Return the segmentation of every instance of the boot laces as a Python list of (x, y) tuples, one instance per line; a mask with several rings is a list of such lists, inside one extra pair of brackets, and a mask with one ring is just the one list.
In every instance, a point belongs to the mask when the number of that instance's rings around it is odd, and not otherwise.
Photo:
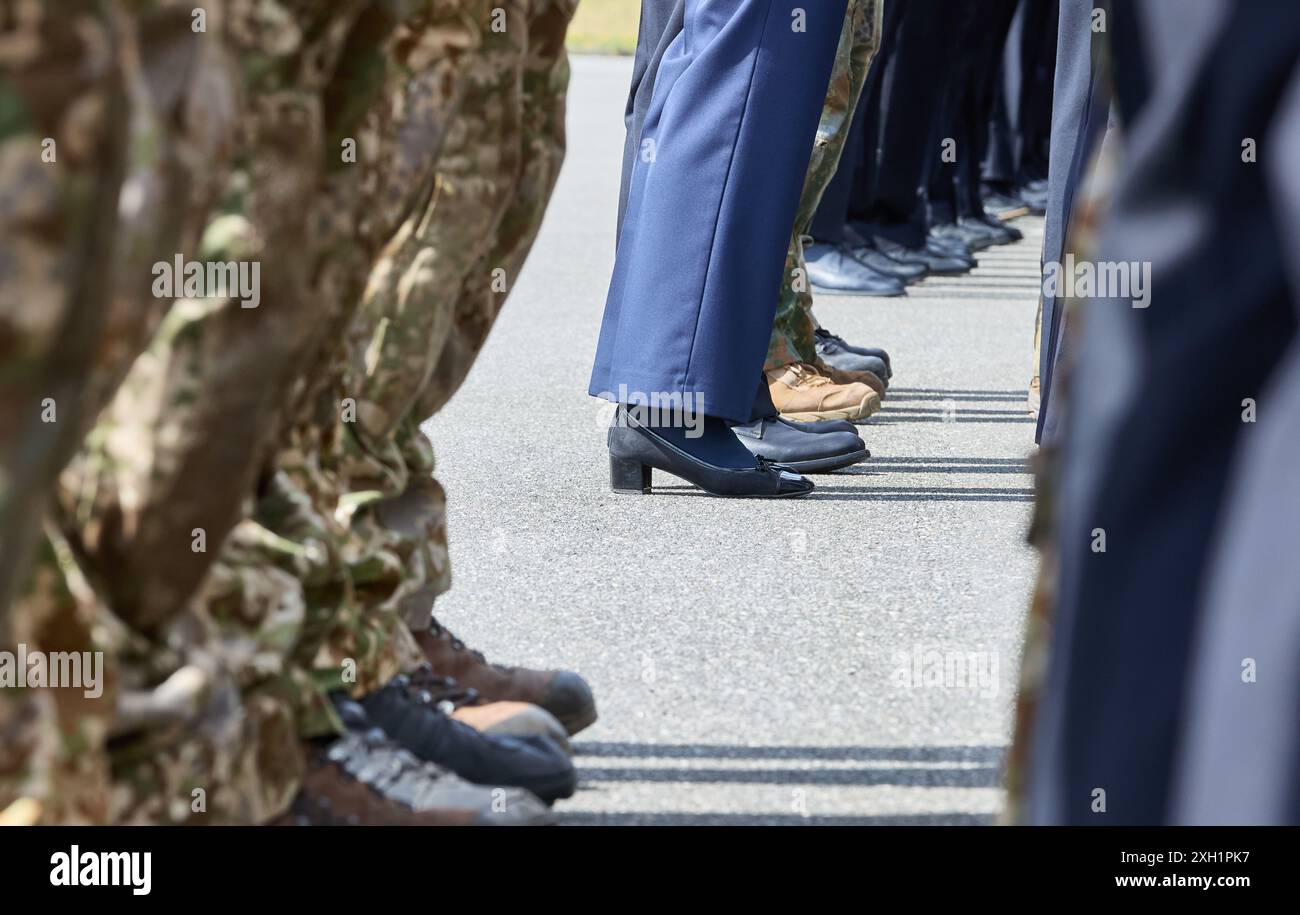
[(825, 386), (833, 383), (831, 379), (821, 372), (816, 367), (806, 363), (792, 363), (789, 368), (795, 375), (798, 384), (809, 387)]
[(469, 647), (441, 624), (435, 617), (431, 616), (429, 630), (430, 634), (436, 638), (446, 633), (455, 652), (468, 652), (478, 663), (491, 666), (503, 672), (508, 672), (512, 669), (504, 665), (487, 662), (486, 656), (481, 652)]

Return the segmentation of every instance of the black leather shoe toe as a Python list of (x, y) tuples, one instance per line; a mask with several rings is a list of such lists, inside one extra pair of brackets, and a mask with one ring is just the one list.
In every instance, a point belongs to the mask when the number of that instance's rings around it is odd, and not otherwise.
[(850, 252), (858, 261), (884, 275), (893, 277), (907, 284), (918, 282), (930, 274), (926, 265), (915, 263), (903, 263), (892, 259), (871, 247), (852, 248)]
[(969, 259), (972, 255), (972, 249), (964, 238), (950, 235), (944, 236), (931, 233), (926, 240), (926, 251), (934, 255)]
[(926, 251), (931, 257), (931, 272), (938, 275), (952, 275), (966, 272), (977, 266), (977, 262), (971, 255), (970, 249), (964, 244), (953, 239), (939, 240), (927, 238)]
[(825, 290), (879, 296), (896, 296), (905, 293), (905, 282), (897, 277), (884, 274), (861, 262), (842, 247), (815, 243), (804, 248), (809, 280), (814, 287)]
[(984, 194), (982, 198), (982, 202), (986, 210), (996, 218), (1000, 220), (1005, 220), (1028, 214), (1030, 208), (1025, 202), (1012, 195), (992, 191)]
[(992, 216), (986, 215), (982, 217), (973, 217), (970, 221), (991, 229), (1009, 242), (1021, 241), (1024, 236), (1021, 230), (1005, 223)]
[(935, 240), (941, 244), (960, 246), (953, 249), (953, 253), (972, 252), (980, 251), (990, 247), (995, 243), (991, 233), (979, 231), (962, 226), (956, 223), (950, 223), (931, 229), (930, 238)]
[(1011, 227), (1004, 226), (999, 223), (972, 217), (963, 217), (959, 222), (959, 227), (963, 230), (987, 239), (989, 245), (998, 245), (1011, 243), (1023, 237), (1019, 231)]
[(975, 266), (974, 260), (967, 256), (961, 256), (957, 250), (946, 244), (935, 244), (933, 239), (928, 239), (924, 248), (910, 248), (879, 236), (872, 239), (877, 250), (889, 257), (904, 263), (919, 263), (926, 267), (930, 274), (943, 276), (963, 274)]
[(740, 440), (753, 454), (790, 469), (808, 473), (827, 472), (854, 464), (870, 456), (862, 440), (855, 432), (834, 431), (825, 433), (808, 432), (788, 423), (761, 418), (754, 423), (732, 427)]
[(819, 351), (819, 355), (824, 363), (837, 370), (848, 372), (868, 372), (880, 379), (882, 384), (887, 388), (889, 375), (887, 366), (883, 359), (873, 356), (866, 356), (847, 351), (827, 353), (823, 353)]
[(886, 374), (881, 377), (888, 381), (892, 374), (892, 363), (889, 354), (883, 349), (872, 347), (863, 347), (849, 344), (842, 338), (823, 327), (818, 327), (815, 331), (815, 343), (818, 354), (824, 359), (828, 353), (833, 354), (845, 352), (877, 358), (884, 362)]

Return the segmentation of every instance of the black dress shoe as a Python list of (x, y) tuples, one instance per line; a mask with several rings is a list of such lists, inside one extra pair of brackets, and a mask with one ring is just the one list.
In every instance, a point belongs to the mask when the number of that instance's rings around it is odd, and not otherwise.
[(928, 253), (938, 256), (951, 257), (964, 261), (969, 264), (968, 270), (977, 265), (970, 247), (961, 239), (952, 237), (944, 238), (937, 238), (933, 236), (927, 236), (925, 248)]
[[(506, 737), (483, 734), (468, 725), (451, 718), (428, 693), (414, 689), (408, 676), (399, 676), (359, 702), (367, 718), (395, 742), (420, 759), (437, 764), (474, 783), (525, 788), (547, 803), (572, 796), (577, 784), (576, 772), (566, 753), (546, 737)], [(353, 700), (336, 698), (336, 704)]]
[(825, 362), (827, 356), (847, 353), (878, 358), (885, 364), (885, 375), (879, 376), (887, 380), (892, 376), (892, 363), (889, 355), (884, 349), (869, 347), (862, 347), (849, 344), (842, 338), (823, 327), (816, 327), (815, 332), (815, 344), (817, 352)]
[(843, 246), (853, 258), (880, 273), (894, 277), (906, 283), (915, 283), (929, 274), (927, 268), (920, 264), (905, 264), (888, 257), (872, 247), (871, 243), (861, 236), (850, 227), (846, 226)]
[(983, 250), (994, 245), (995, 241), (992, 233), (965, 227), (957, 223), (947, 223), (933, 227), (930, 231), (930, 237), (937, 240), (941, 243), (954, 243), (964, 246), (965, 250), (972, 252)]
[(966, 231), (983, 236), (988, 239), (990, 244), (996, 245), (1012, 243), (1023, 238), (1023, 234), (1013, 227), (1003, 225), (995, 220), (983, 219), (976, 217), (961, 217), (958, 221), (959, 227)]
[(878, 296), (895, 296), (905, 294), (905, 283), (897, 277), (885, 275), (860, 261), (844, 247), (826, 244), (814, 244), (805, 247), (804, 252), (809, 279), (814, 288), (830, 291), (854, 293)]
[(1021, 230), (1013, 226), (1001, 222), (994, 217), (986, 216), (981, 219), (983, 223), (999, 228), (1010, 236), (1012, 242), (1023, 240), (1024, 234)]
[(675, 475), (699, 487), (712, 495), (732, 497), (775, 498), (804, 496), (814, 490), (813, 482), (763, 458), (757, 458), (753, 468), (729, 468), (712, 465), (696, 457), (646, 426), (639, 424), (621, 404), (608, 433), (612, 490), (621, 493), (651, 493), (652, 469), (658, 469)]
[(944, 233), (944, 226), (940, 226), (939, 230), (931, 229), (926, 238), (926, 251), (950, 257), (962, 257), (970, 262), (973, 267), (976, 260), (970, 255), (974, 249), (961, 234)]
[(1048, 201), (1049, 191), (1048, 184), (1045, 179), (1036, 179), (1025, 184), (1016, 190), (1016, 195), (1024, 201), (1034, 215), (1044, 215)]
[[(846, 350), (834, 351), (823, 353), (821, 346), (817, 350), (822, 362), (831, 368), (846, 372), (867, 372), (879, 379), (882, 388), (887, 389), (888, 385), (888, 368), (884, 360), (876, 356), (863, 355)], [(883, 396), (884, 390), (876, 391)]]
[(896, 278), (906, 284), (915, 283), (929, 275), (929, 269), (922, 264), (904, 263), (894, 260), (869, 246), (848, 249), (849, 253), (859, 262), (884, 275)]
[(973, 259), (950, 253), (944, 253), (945, 249), (941, 247), (932, 247), (932, 240), (928, 238), (925, 248), (910, 248), (880, 236), (871, 239), (875, 248), (883, 254), (901, 263), (919, 264), (926, 267), (930, 274), (946, 276), (963, 274), (975, 266)]
[(834, 431), (823, 433), (805, 431), (799, 427), (778, 418), (764, 418), (749, 424), (732, 427), (742, 443), (755, 455), (797, 471), (809, 473), (826, 472), (855, 464), (870, 456), (862, 439), (854, 432)]
[(1030, 214), (1030, 207), (1022, 200), (1013, 195), (991, 190), (986, 190), (982, 197), (982, 202), (986, 210), (996, 218), (1000, 220), (1007, 220)]
[(965, 219), (992, 229), (1005, 235), (1013, 242), (1022, 240), (1024, 236), (1022, 231), (1014, 226), (1005, 223), (990, 215), (985, 214), (981, 216), (967, 217)]

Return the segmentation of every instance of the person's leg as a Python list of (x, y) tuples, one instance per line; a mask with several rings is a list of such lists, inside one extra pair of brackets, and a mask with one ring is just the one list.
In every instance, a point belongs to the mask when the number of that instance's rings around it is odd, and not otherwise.
[(946, 43), (939, 57), (950, 62), (946, 69), (946, 81), (930, 145), (930, 158), (925, 187), (928, 227), (953, 223), (959, 214), (957, 191), (960, 163), (978, 154), (973, 122), (967, 117), (973, 86), (984, 49), (995, 38), (989, 27), (987, 0), (962, 0), (952, 4), (949, 13), (955, 24), (944, 33)]
[(930, 201), (931, 238), (949, 242), (959, 242), (971, 251), (979, 251), (994, 245), (1011, 243), (1024, 237), (1019, 230), (988, 217), (985, 212), (979, 176), (980, 163), (983, 157), (991, 106), (994, 72), (1015, 8), (1015, 0), (983, 0), (960, 25), (969, 49), (961, 57), (961, 65), (956, 80), (956, 95), (952, 102), (953, 136), (956, 140), (957, 156), (950, 169), (950, 184), (944, 187), (946, 200), (937, 205), (935, 198)]
[[(1256, 423), (1234, 456), (1233, 478), (1206, 581), (1204, 608), (1190, 663), (1188, 717), (1176, 764), (1171, 821), (1191, 825), (1300, 825), (1300, 713), (1300, 665), (1300, 569), (1295, 506), (1300, 505), (1300, 468), (1294, 448), (1300, 439), (1300, 337), (1293, 337), (1289, 350), (1257, 399)], [(1300, 176), (1293, 165), (1300, 161), (1300, 71), (1297, 67), (1279, 100), (1278, 113), (1269, 134), (1260, 139), (1259, 162), (1266, 175), (1279, 249), (1288, 273), (1290, 301), (1300, 321)]]
[(626, 134), (620, 184), (617, 235), (621, 234), (632, 177), (634, 162), (638, 156), (652, 154), (651, 150), (641, 148), (641, 132), (654, 90), (655, 78), (664, 54), (683, 27), (686, 0), (641, 0), (640, 22), (632, 78), (625, 114)]
[[(1158, 824), (1170, 820), (1176, 751), (1186, 722), (1190, 645), (1201, 617), (1212, 545), (1223, 529), (1228, 482), (1236, 458), (1262, 431), (1243, 419), (1243, 404), (1269, 394), (1285, 353), (1297, 337), (1297, 321), (1277, 217), (1280, 210), (1265, 166), (1240, 161), (1241, 137), (1274, 137), (1280, 103), (1300, 61), (1300, 11), (1290, 6), (1261, 17), (1248, 5), (1220, 4), (1178, 8), (1179, 48), (1150, 69), (1160, 75), (1139, 123), (1129, 133), (1128, 161), (1097, 258), (1149, 266), (1146, 308), (1118, 298), (1089, 301), (1079, 362), (1088, 378), (1070, 391), (1056, 529), (1060, 569), (1048, 673), (1031, 746), (1028, 816), (1032, 823)], [(1227, 361), (1235, 369), (1188, 397), (1186, 367)]]
[(1022, 76), (1021, 45), (1026, 9), (1035, 0), (1019, 0), (1011, 19), (998, 68), (998, 74), (990, 123), (990, 146), (981, 165), (982, 185), (990, 192), (1006, 195), (1016, 188), (1020, 153), (1020, 103)]
[[(869, 198), (851, 209), (852, 245), (855, 257), (875, 269), (888, 270), (888, 264), (901, 264), (904, 271), (944, 275), (962, 274), (975, 265), (967, 250), (957, 244), (928, 238), (924, 184), (939, 155), (941, 110), (954, 64), (951, 51), (961, 40), (958, 18), (953, 16), (954, 8), (937, 0), (908, 0), (902, 11), (897, 41), (881, 75), (879, 115), (874, 136), (874, 171), (871, 176)], [(917, 278), (894, 273), (903, 281)]]
[(981, 187), (981, 167), (990, 145), (990, 127), (1001, 69), (1000, 65), (1017, 0), (987, 0), (980, 5), (981, 14), (979, 20), (982, 33), (979, 51), (973, 65), (968, 90), (965, 94), (961, 115), (965, 120), (970, 148), (960, 156), (957, 179), (959, 216), (976, 217), (984, 215)]
[(815, 363), (817, 358), (814, 334), (817, 324), (812, 314), (813, 301), (802, 239), (819, 207), (822, 196), (836, 171), (850, 135), (850, 128), (880, 37), (881, 3), (877, 0), (852, 0), (837, 56), (836, 65), (823, 108), (816, 147), (806, 176), (779, 296), (776, 315), (764, 370), (769, 371), (794, 362)]
[(866, 189), (875, 161), (875, 125), (878, 117), (881, 77), (896, 38), (906, 0), (892, 0), (883, 4), (878, 48), (870, 63), (866, 78), (838, 166), (819, 203), (809, 231), (817, 241), (836, 245), (845, 240), (845, 229), (855, 197), (868, 197)]
[(783, 265), (848, 0), (805, 9), (788, 0), (749, 0), (736, 4), (688, 0), (683, 33), (663, 57), (641, 138), (655, 143), (655, 156), (637, 158), (590, 391), (594, 395), (620, 399), (620, 391), (665, 397), (700, 397), (700, 413), (741, 422), (749, 419), (771, 328)]
[(803, 250), (807, 277), (813, 287), (855, 294), (882, 296), (903, 295), (907, 283), (919, 280), (928, 272), (924, 265), (902, 264), (873, 250), (862, 237), (848, 226), (849, 217), (869, 205), (877, 159), (876, 138), (878, 131), (882, 75), (887, 68), (890, 51), (894, 48), (905, 5), (904, 0), (891, 0), (885, 7), (881, 25), (879, 49), (871, 62), (838, 168), (827, 186), (807, 231), (814, 242)]
[(945, 65), (936, 52), (946, 47), (953, 21), (941, 0), (908, 0), (903, 12), (896, 48), (882, 75), (879, 127), (876, 139), (876, 161), (872, 185), (872, 196), (859, 219), (869, 227), (869, 234), (882, 235), (910, 248), (924, 247), (925, 233), (917, 215), (920, 208), (919, 190), (931, 159), (929, 148), (946, 84)]
[(1056, 56), (1059, 9), (1059, 4), (1029, 2), (1027, 6), (1023, 33), (1021, 114), (1019, 120), (1021, 147), (1018, 178), (1023, 183), (1045, 181), (1047, 176), (1053, 100), (1052, 90)]
[[(1060, 16), (1060, 31), (1054, 87), (1054, 104), (1049, 171), (1049, 184), (1044, 229), (1043, 264), (1059, 263), (1063, 256), (1076, 190), (1106, 131), (1110, 113), (1111, 95), (1109, 73), (1096, 71), (1103, 60), (1100, 56), (1100, 44), (1108, 37), (1092, 32), (1093, 0), (1063, 0)], [(1043, 294), (1038, 371), (1040, 387), (1040, 405), (1036, 439), (1041, 442), (1050, 441), (1049, 427), (1055, 427), (1055, 409), (1052, 403), (1052, 386), (1060, 343), (1064, 335), (1063, 310), (1055, 295)]]
[[(0, 140), (0, 271), (0, 609), (0, 651), (92, 651), (114, 648), (118, 642), (96, 634), (96, 608), (78, 599), (83, 592), (61, 537), (51, 533), (51, 505), (61, 475), (155, 331), (172, 302), (152, 293), (153, 265), (194, 254), (203, 215), (228, 176), (226, 152), (237, 131), (226, 102), (234, 95), (221, 65), (221, 35), (175, 27), (174, 10), (149, 7), (105, 8), (92, 2), (33, 6), (31, 15), (7, 16), (6, 42), (23, 52), (6, 54), (0, 92), (8, 116)], [(117, 651), (104, 651), (109, 678), (97, 699), (52, 684), (26, 689), (0, 688), (0, 819), (51, 824), (108, 822), (113, 805), (110, 762), (105, 743), (122, 677)], [(133, 143), (132, 125), (150, 124), (149, 144)], [(201, 121), (185, 117), (187, 109), (209, 112)]]

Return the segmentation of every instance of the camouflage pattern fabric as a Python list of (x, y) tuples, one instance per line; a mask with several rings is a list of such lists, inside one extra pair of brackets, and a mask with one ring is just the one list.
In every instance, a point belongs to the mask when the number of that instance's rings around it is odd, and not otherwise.
[[(20, 644), (52, 651), (82, 651), (95, 647), (93, 591), (75, 571), (67, 543), (56, 536), (41, 542), (42, 522), (55, 479), (165, 314), (169, 303), (150, 296), (151, 264), (194, 242), (232, 152), (234, 105), (219, 74), (227, 64), (213, 35), (191, 28), (190, 6), (177, 3), (132, 4), (75, 0), (54, 5), (26, 0), (0, 1), (0, 651), (11, 652)], [(88, 701), (79, 690), (0, 689), (0, 809), (17, 786), (35, 800), (29, 807), (51, 821), (103, 821), (108, 800), (106, 759), (90, 750), (103, 744), (112, 707), (111, 683), (102, 697)], [(27, 581), (24, 599), (10, 603)]]
[[(442, 404), (463, 378), (509, 287), (534, 237), (563, 155), (564, 37), (574, 0), (537, 0), (492, 6), (484, 0), (330, 3), (310, 8), (267, 0), (205, 4), (208, 32), (236, 66), (196, 75), (198, 83), (223, 84), (235, 102), (238, 144), (195, 255), (201, 260), (261, 264), (260, 307), (244, 308), (234, 296), (178, 299), (59, 481), (46, 553), (13, 615), (38, 619), (59, 598), (92, 623), (113, 673), (104, 734), (83, 743), (78, 758), (97, 760), (112, 778), (112, 794), (88, 786), (88, 798), (112, 798), (94, 810), (71, 813), (53, 782), (67, 755), (30, 749), (0, 763), (0, 809), (15, 795), (38, 799), (43, 822), (259, 822), (278, 814), (295, 792), (302, 768), (298, 739), (338, 728), (322, 688), (371, 689), (418, 658), (405, 621), (423, 624), (447, 577), (441, 489), (431, 477), (432, 454), (418, 427), (423, 403)], [(475, 233), (447, 231), (473, 222)], [(173, 235), (175, 252), (191, 252)]]
[(797, 362), (817, 363), (814, 332), (818, 325), (812, 314), (813, 301), (803, 254), (803, 241), (827, 186), (835, 175), (871, 63), (879, 47), (884, 0), (852, 0), (849, 6), (808, 171), (799, 204), (764, 371)]

